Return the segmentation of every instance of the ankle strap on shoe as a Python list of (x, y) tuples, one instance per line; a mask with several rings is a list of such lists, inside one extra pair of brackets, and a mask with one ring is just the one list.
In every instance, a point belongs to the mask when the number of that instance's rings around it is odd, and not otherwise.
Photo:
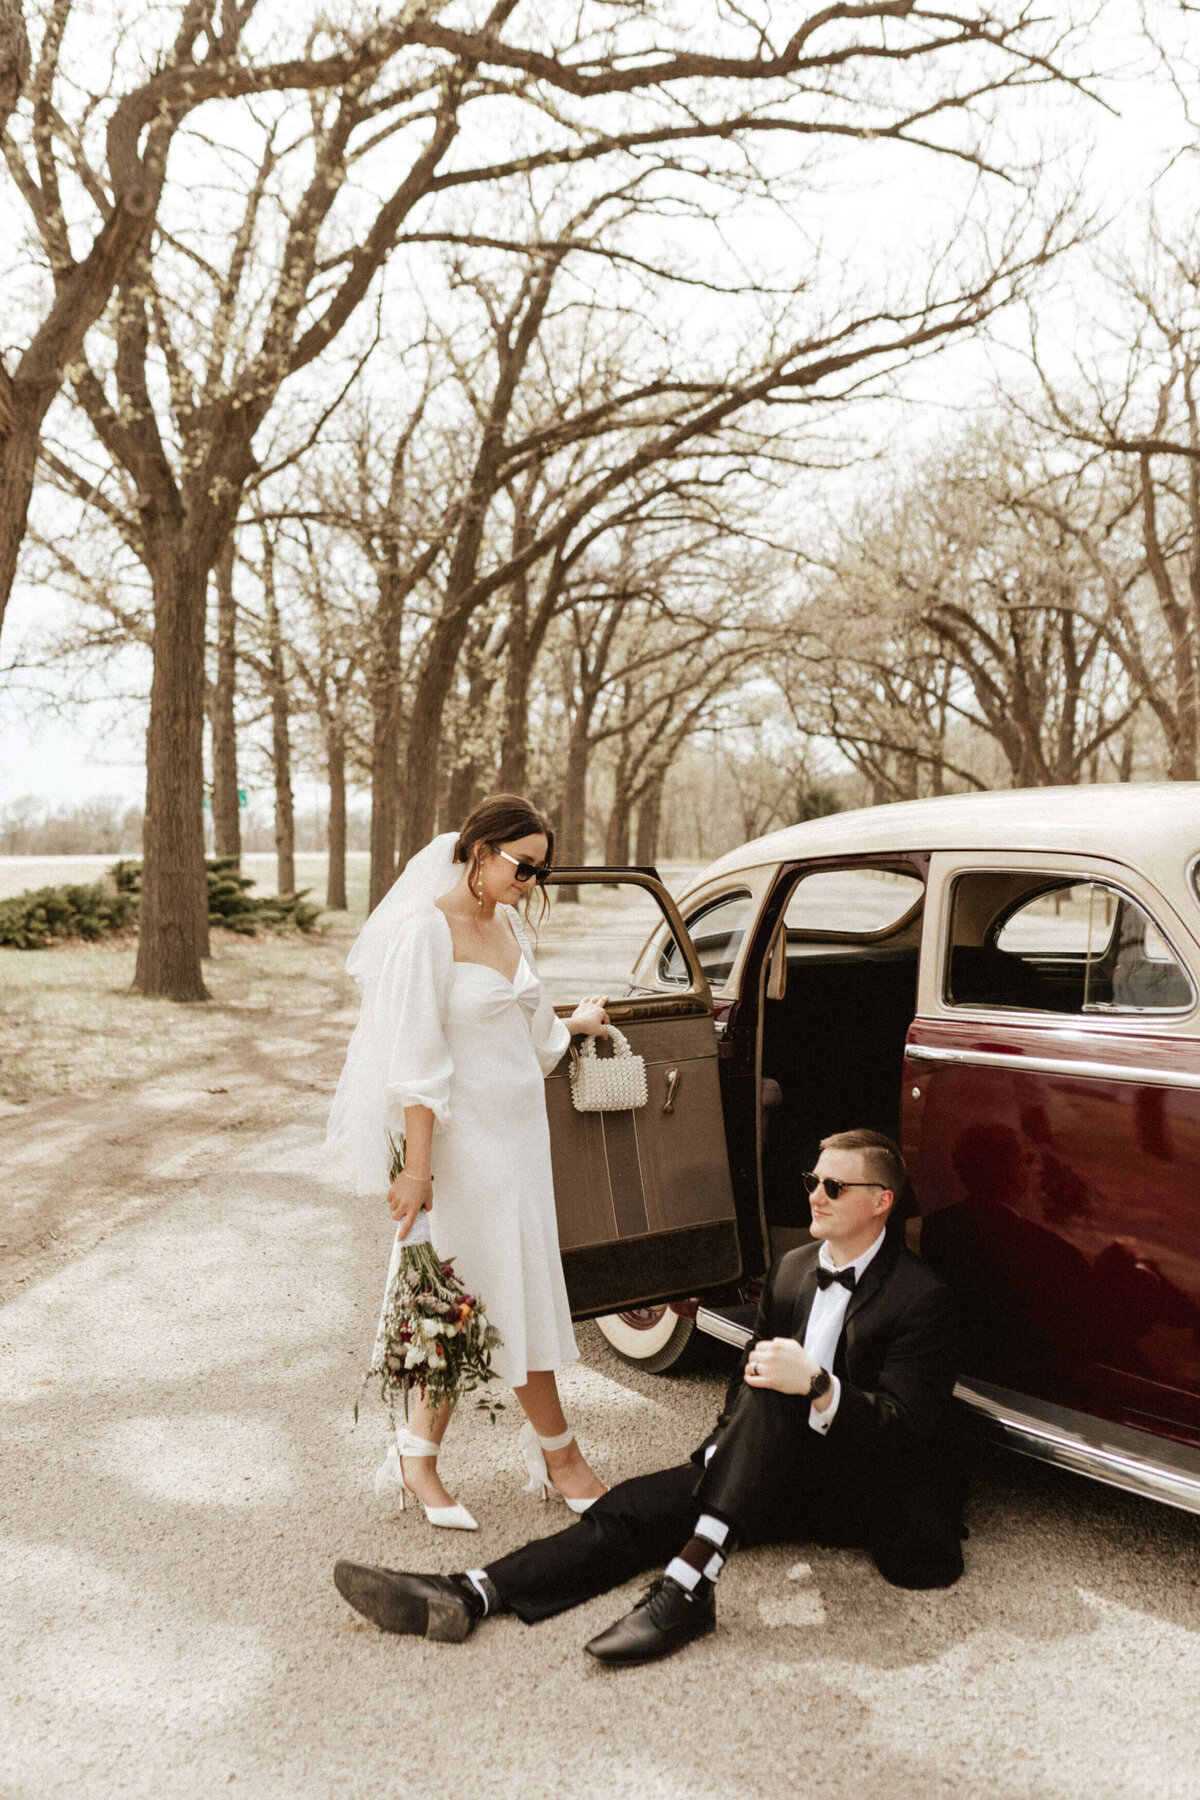
[(574, 1440), (574, 1430), (568, 1427), (564, 1432), (552, 1437), (545, 1437), (538, 1434), (538, 1442), (543, 1450), (556, 1451), (567, 1448)]
[(416, 1458), (436, 1458), (440, 1452), (440, 1445), (420, 1438), (406, 1427), (397, 1432), (396, 1437), (397, 1449), (400, 1455)]

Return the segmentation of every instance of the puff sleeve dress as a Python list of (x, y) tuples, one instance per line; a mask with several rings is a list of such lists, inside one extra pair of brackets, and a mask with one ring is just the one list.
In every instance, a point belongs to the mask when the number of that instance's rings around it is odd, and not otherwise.
[[(451, 1260), (468, 1289), (482, 1299), (504, 1342), (492, 1357), (497, 1376), (510, 1387), (523, 1385), (530, 1370), (552, 1370), (577, 1357), (558, 1243), (544, 1080), (569, 1047), (569, 1033), (543, 993), (524, 931), (514, 909), (504, 908), (522, 953), (513, 980), (485, 964), (455, 961), (450, 926), (440, 909), (432, 905), (409, 916), (389, 950), (375, 1000), (375, 1025), (391, 1046), (387, 1071), (388, 1117), (392, 1130), (403, 1131), (405, 1106), (424, 1105), (434, 1113), (432, 1242), (440, 1258)], [(386, 1288), (395, 1278), (402, 1246), (396, 1238)]]

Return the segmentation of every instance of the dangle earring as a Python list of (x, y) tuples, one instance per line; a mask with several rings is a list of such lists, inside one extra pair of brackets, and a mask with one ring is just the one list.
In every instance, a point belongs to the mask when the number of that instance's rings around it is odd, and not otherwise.
[[(482, 893), (480, 864), (477, 856), (473, 864), (474, 875), (474, 881), (469, 875), (468, 880), (469, 889), (475, 898), (479, 909), (482, 910), (484, 902)], [(474, 884), (478, 882), (478, 887)]]

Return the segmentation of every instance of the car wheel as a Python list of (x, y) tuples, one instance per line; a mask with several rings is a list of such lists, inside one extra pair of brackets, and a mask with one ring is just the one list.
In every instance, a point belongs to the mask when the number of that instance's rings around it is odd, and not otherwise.
[(665, 1305), (632, 1309), (599, 1317), (596, 1322), (610, 1346), (622, 1360), (652, 1373), (663, 1373), (678, 1369), (685, 1364), (695, 1347), (694, 1340), (699, 1336), (694, 1319), (677, 1314)]

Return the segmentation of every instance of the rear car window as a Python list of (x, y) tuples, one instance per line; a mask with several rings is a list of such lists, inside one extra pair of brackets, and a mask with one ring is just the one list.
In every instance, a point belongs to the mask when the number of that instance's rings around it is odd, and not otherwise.
[(887, 934), (908, 917), (923, 900), (924, 882), (916, 870), (854, 867), (816, 870), (802, 878), (791, 897), (784, 916), (788, 935), (825, 935), (862, 938)]
[(1194, 999), (1190, 978), (1159, 927), (1141, 905), (1122, 892), (1104, 883), (1005, 871), (963, 875), (955, 883), (946, 994), (949, 1003), (1076, 1014), (1165, 1012), (1190, 1008)]

